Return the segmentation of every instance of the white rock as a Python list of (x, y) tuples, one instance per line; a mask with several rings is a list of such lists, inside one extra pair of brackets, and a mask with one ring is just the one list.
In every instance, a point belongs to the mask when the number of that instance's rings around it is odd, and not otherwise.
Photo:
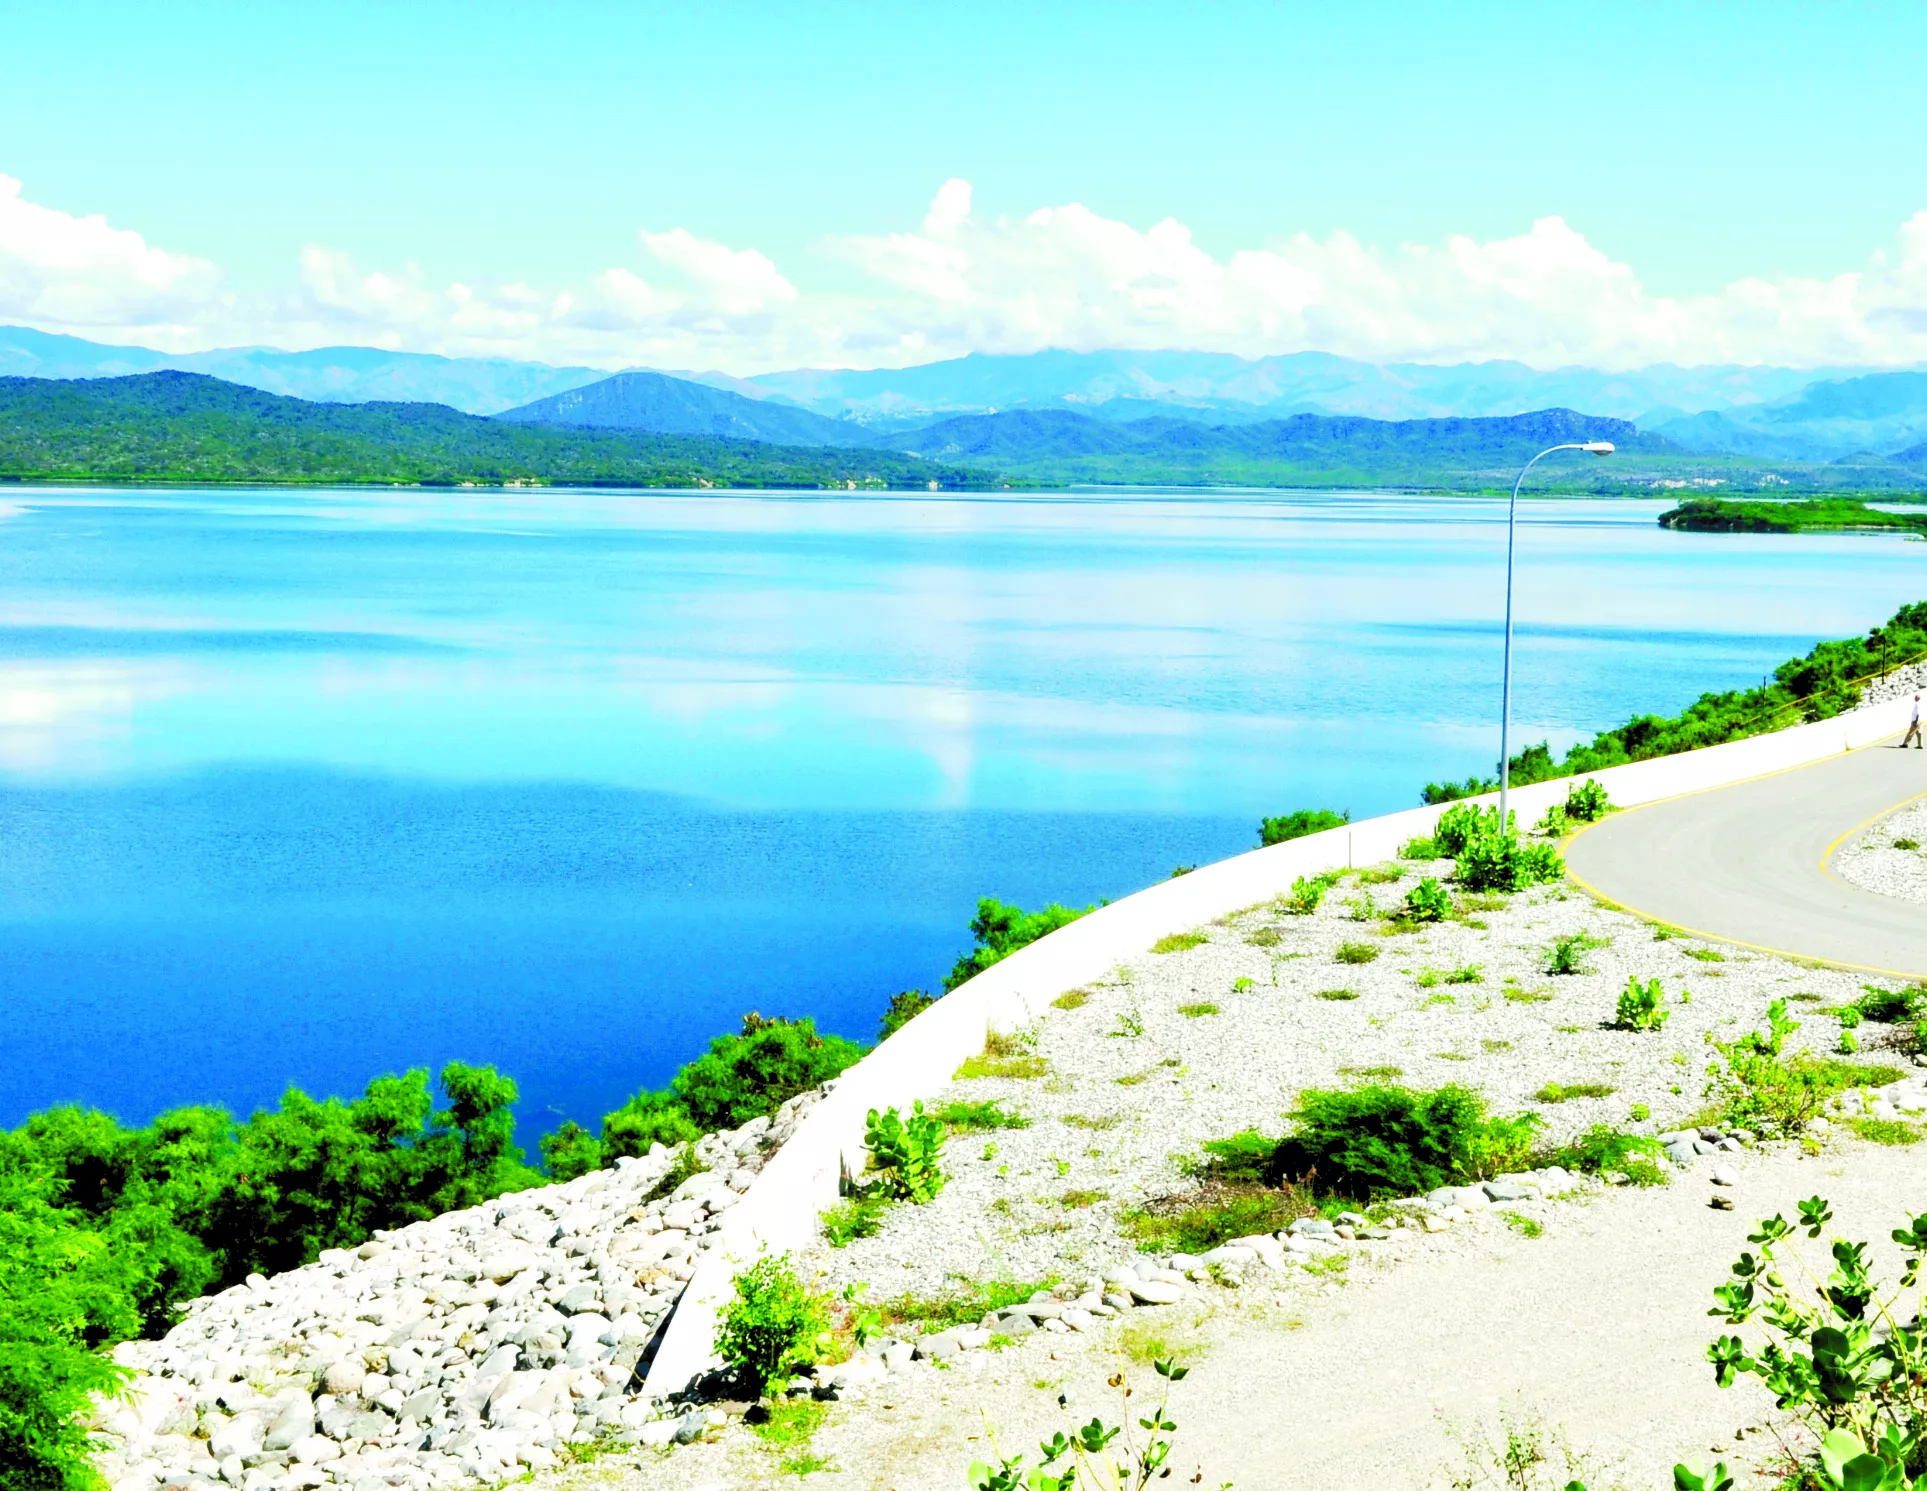
[(1138, 1280), (1130, 1288), (1130, 1294), (1137, 1303), (1152, 1305), (1176, 1303), (1183, 1295), (1183, 1290), (1176, 1284), (1160, 1280)]
[(1719, 1186), (1726, 1187), (1737, 1185), (1739, 1180), (1738, 1172), (1730, 1166), (1721, 1165), (1715, 1167), (1711, 1175), (1712, 1183)]

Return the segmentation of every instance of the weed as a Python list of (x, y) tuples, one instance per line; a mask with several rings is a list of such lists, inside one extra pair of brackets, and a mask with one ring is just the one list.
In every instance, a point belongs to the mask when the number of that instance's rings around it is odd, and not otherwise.
[(1114, 1114), (1095, 1116), (1076, 1114), (1064, 1115), (1062, 1121), (1066, 1126), (1083, 1130), (1105, 1130), (1116, 1126), (1120, 1121), (1120, 1115)]
[(1244, 993), (1256, 987), (1256, 981), (1248, 976), (1239, 976), (1232, 984), (1232, 993)]
[(1350, 1255), (1341, 1251), (1317, 1254), (1302, 1259), (1301, 1266), (1305, 1272), (1314, 1276), (1342, 1282), (1350, 1263)]
[(1143, 1083), (1149, 1074), (1143, 1073), (1126, 1074), (1115, 1079), (1116, 1085), (1125, 1086), (1134, 1086)]
[(1328, 871), (1317, 875), (1295, 879), (1289, 894), (1281, 903), (1281, 909), (1297, 915), (1309, 915), (1316, 911), (1330, 888), (1343, 878), (1343, 872)]
[(1513, 1050), (1512, 1042), (1501, 1039), (1486, 1039), (1481, 1041), (1482, 1048), (1488, 1053), (1496, 1054)]
[(1666, 941), (1682, 937), (1687, 934), (1677, 928), (1669, 925), (1656, 923), (1653, 927), (1652, 934), (1652, 941)]
[(1275, 925), (1262, 925), (1245, 934), (1247, 943), (1261, 947), (1274, 947), (1281, 941), (1281, 932)]
[(1470, 1056), (1463, 1053), (1447, 1051), (1434, 1053), (1435, 1059), (1457, 1062), (1464, 1062), (1474, 1059)]
[(1434, 988), (1441, 982), (1442, 975), (1439, 970), (1427, 967), (1416, 976), (1416, 984), (1422, 988)]
[(1637, 1032), (1656, 1032), (1664, 1026), (1671, 1013), (1663, 1008), (1664, 999), (1660, 979), (1656, 977), (1643, 983), (1635, 977), (1629, 977), (1627, 985), (1618, 998), (1613, 1024), (1615, 1028)]
[(1456, 1005), (1457, 1000), (1455, 995), (1441, 993), (1433, 993), (1421, 1002), (1421, 1008)]
[(1134, 1040), (1143, 1037), (1146, 1027), (1134, 992), (1125, 1009), (1119, 1012), (1111, 1029), (1105, 1034), (1114, 1038)]
[(1002, 1129), (1021, 1129), (1029, 1126), (1030, 1120), (1017, 1113), (1004, 1110), (997, 1099), (977, 1102), (956, 1100), (948, 1103), (936, 1110), (933, 1116), (954, 1132), (978, 1132)]
[(777, 1398), (752, 1416), (745, 1416), (755, 1436), (773, 1450), (794, 1452), (800, 1456), (806, 1451), (813, 1436), (821, 1427), (828, 1412), (827, 1403), (806, 1397), (794, 1399)]
[(1581, 1034), (1588, 1028), (1577, 1024), (1563, 1024), (1555, 1027), (1559, 1033), (1570, 1034)]
[(1833, 1095), (1849, 1087), (1884, 1085), (1905, 1076), (1899, 1067), (1816, 1057), (1806, 1052), (1784, 1053), (1786, 1042), (1801, 1026), (1788, 1017), (1786, 1000), (1775, 1000), (1768, 1006), (1766, 1029), (1750, 1033), (1732, 1042), (1714, 1043), (1724, 1062), (1714, 1066), (1709, 1078), (1708, 1095), (1714, 1098), (1728, 1121), (1755, 1131), (1781, 1135), (1793, 1135), (1824, 1110)]
[(1915, 1017), (1921, 1002), (1921, 991), (1917, 989), (1895, 990), (1863, 985), (1863, 995), (1851, 1006), (1860, 1018), (1877, 1023), (1902, 1023)]
[(1651, 1111), (1649, 1105), (1642, 1102), (1635, 1102), (1630, 1106), (1629, 1113), (1630, 1119), (1635, 1122), (1644, 1122), (1651, 1119)]
[(1688, 947), (1681, 950), (1685, 956), (1707, 963), (1718, 963), (1726, 961), (1725, 955), (1712, 947)]
[(904, 1294), (882, 1305), (882, 1313), (890, 1322), (917, 1322), (938, 1330), (959, 1325), (976, 1325), (985, 1315), (1026, 1302), (1038, 1291), (1051, 1291), (1060, 1280), (1054, 1275), (1026, 1282), (1007, 1279), (979, 1281), (956, 1276), (956, 1287), (935, 1295)]
[(1895, 850), (1908, 851), (1914, 851), (1920, 847), (1918, 841), (1903, 836), (1892, 840), (1892, 846)]
[(1647, 1137), (1625, 1133), (1600, 1123), (1549, 1154), (1534, 1157), (1541, 1164), (1556, 1164), (1571, 1171), (1590, 1174), (1623, 1173), (1636, 1185), (1657, 1185), (1666, 1183), (1667, 1171), (1662, 1167), (1663, 1149), (1657, 1142)]
[(985, 1143), (980, 1157), (982, 1161), (987, 1163), (995, 1160), (999, 1152), (998, 1145), (994, 1141)]
[(1862, 1117), (1850, 1121), (1850, 1126), (1859, 1137), (1868, 1141), (1885, 1145), (1910, 1145), (1919, 1141), (1922, 1132), (1916, 1126), (1902, 1121)]
[(1579, 1099), (1603, 1098), (1612, 1095), (1616, 1090), (1614, 1086), (1598, 1083), (1582, 1083), (1567, 1085), (1547, 1081), (1532, 1097), (1535, 1102), (1551, 1105)]
[(1482, 983), (1485, 979), (1480, 965), (1468, 964), (1446, 972), (1442, 978), (1446, 984), (1460, 985)]
[(873, 1236), (880, 1230), (883, 1216), (891, 1204), (890, 1198), (881, 1195), (869, 1194), (840, 1200), (822, 1213), (821, 1224), (824, 1238), (833, 1248), (842, 1249), (857, 1239)]
[(1135, 1321), (1119, 1332), (1117, 1344), (1126, 1359), (1148, 1365), (1157, 1360), (1173, 1361), (1196, 1356), (1199, 1344), (1193, 1335), (1175, 1333), (1169, 1326), (1149, 1321)]
[(1199, 931), (1165, 935), (1155, 942), (1149, 950), (1155, 954), (1170, 954), (1189, 950), (1205, 944), (1209, 940), (1206, 933)]
[(1554, 997), (1548, 990), (1528, 990), (1516, 984), (1510, 984), (1504, 990), (1504, 998), (1509, 1002), (1524, 1004), (1551, 1002)]
[(1358, 922), (1369, 922), (1379, 918), (1380, 910), (1372, 897), (1368, 894), (1352, 898), (1345, 903), (1349, 919)]
[(1339, 1075), (1366, 1081), (1383, 1081), (1397, 1079), (1403, 1075), (1402, 1068), (1392, 1065), (1354, 1066), (1345, 1065), (1338, 1068)]
[(1428, 862), (1447, 857), (1441, 850), (1435, 839), (1428, 837), (1415, 837), (1406, 841), (1398, 851), (1398, 857), (1403, 860), (1417, 862)]
[(1509, 904), (1503, 896), (1487, 895), (1462, 896), (1455, 906), (1454, 915), (1462, 920), (1466, 919), (1469, 913), (1501, 911), (1507, 909)]
[(699, 1157), (695, 1143), (691, 1141), (683, 1145), (669, 1169), (644, 1196), (644, 1202), (657, 1200), (670, 1195), (688, 1179), (709, 1169), (708, 1162)]
[(1343, 988), (1337, 988), (1316, 992), (1313, 997), (1321, 1000), (1332, 1001), (1350, 1001), (1359, 998), (1357, 991)]
[(1608, 945), (1610, 939), (1596, 937), (1583, 930), (1556, 939), (1547, 950), (1547, 973), (1554, 975), (1580, 975), (1593, 972), (1586, 964), (1586, 953)]
[(1064, 992), (1052, 1001), (1052, 1007), (1067, 1011), (1079, 1009), (1089, 1002), (1092, 996), (1088, 990), (1079, 988)]
[(1178, 1006), (1178, 1013), (1184, 1017), (1193, 1019), (1220, 1014), (1220, 1007), (1214, 1003), (1206, 1002), (1196, 1002)]
[(1562, 806), (1555, 804), (1548, 807), (1539, 822), (1534, 825), (1533, 833), (1552, 839), (1562, 838), (1569, 831), (1569, 822), (1567, 814)]
[(954, 1075), (954, 1080), (974, 1080), (1000, 1078), (1026, 1080), (1042, 1077), (1049, 1068), (1045, 1058), (1030, 1053), (1026, 1046), (1010, 1037), (993, 1034), (987, 1041), (983, 1053), (967, 1058)]
[(1202, 1188), (1150, 1201), (1127, 1211), (1122, 1219), (1125, 1232), (1136, 1240), (1141, 1251), (1155, 1253), (1183, 1252), (1201, 1253), (1239, 1237), (1279, 1231), (1300, 1216), (1311, 1214), (1316, 1209), (1294, 1189), (1266, 1189), (1208, 1184)]
[(1087, 1209), (1099, 1201), (1107, 1199), (1108, 1193), (1102, 1190), (1088, 1189), (1071, 1189), (1062, 1193), (1058, 1199), (1059, 1204), (1067, 1209)]
[(1543, 1224), (1530, 1216), (1514, 1211), (1509, 1211), (1501, 1214), (1511, 1229), (1530, 1239), (1536, 1239), (1543, 1235), (1544, 1229)]
[(1370, 886), (1393, 883), (1403, 878), (1405, 872), (1395, 864), (1377, 867), (1372, 867), (1361, 870), (1358, 874), (1358, 881), (1361, 886)]
[(1347, 941), (1339, 944), (1334, 953), (1336, 960), (1342, 964), (1355, 965), (1367, 964), (1377, 959), (1381, 950), (1375, 945), (1354, 941)]

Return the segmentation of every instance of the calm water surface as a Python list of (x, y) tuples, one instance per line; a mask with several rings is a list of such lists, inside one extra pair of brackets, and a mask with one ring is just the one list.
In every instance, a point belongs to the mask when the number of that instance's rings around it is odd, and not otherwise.
[[(351, 1094), (376, 1072), (458, 1058), (496, 1062), (520, 1080), (531, 1127), (595, 1117), (642, 1083), (656, 1084), (744, 1011), (816, 1014), (826, 1026), (865, 1038), (890, 991), (935, 982), (962, 945), (977, 896), (1089, 903), (1249, 846), (1258, 815), (1318, 804), (1370, 814), (1412, 804), (1425, 779), (1489, 769), (1496, 755), (1502, 503), (1284, 493), (1002, 497), (34, 491), (0, 493), (0, 1123), (70, 1098), (138, 1119), (185, 1100), (252, 1107), (289, 1084)], [(1927, 549), (1888, 538), (1676, 535), (1656, 528), (1654, 503), (1530, 503), (1523, 537), (1516, 709), (1521, 738), (1564, 744), (1643, 709), (1673, 710), (1706, 688), (1744, 684), (1819, 637), (1857, 632), (1919, 597)]]

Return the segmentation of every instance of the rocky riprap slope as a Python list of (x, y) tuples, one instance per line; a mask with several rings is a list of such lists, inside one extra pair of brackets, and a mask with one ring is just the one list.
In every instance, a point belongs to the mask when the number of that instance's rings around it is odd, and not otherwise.
[(103, 1448), (97, 1466), (115, 1491), (206, 1485), (270, 1491), (338, 1485), (364, 1490), (493, 1482), (558, 1463), (565, 1446), (606, 1438), (665, 1439), (675, 1428), (640, 1391), (640, 1369), (721, 1219), (817, 1099), (817, 1091), (789, 1101), (776, 1116), (700, 1140), (696, 1156), (708, 1167), (669, 1187), (679, 1155), (664, 1148), (568, 1183), (502, 1196), (486, 1204), (381, 1234), (355, 1250), (330, 1250), (312, 1265), (194, 1301), (165, 1339), (124, 1343), (114, 1355), (137, 1373), (126, 1400), (102, 1404), (94, 1425)]

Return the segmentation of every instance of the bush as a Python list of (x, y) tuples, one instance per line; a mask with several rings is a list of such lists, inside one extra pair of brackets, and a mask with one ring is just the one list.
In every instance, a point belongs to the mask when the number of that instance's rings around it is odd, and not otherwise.
[(919, 988), (892, 995), (880, 1020), (878, 1041), (886, 1040), (918, 1014), (936, 1003), (938, 998)]
[(841, 1249), (847, 1247), (851, 1241), (872, 1236), (880, 1230), (883, 1215), (891, 1203), (888, 1197), (867, 1194), (843, 1199), (826, 1209), (821, 1216), (821, 1226), (825, 1240), (834, 1248)]
[(1484, 779), (1474, 775), (1462, 782), (1426, 783), (1421, 792), (1421, 802), (1428, 806), (1449, 803), (1465, 798), (1480, 796), (1498, 790), (1499, 784), (1496, 779)]
[(798, 1279), (785, 1255), (764, 1257), (733, 1279), (734, 1294), (719, 1313), (714, 1348), (716, 1354), (742, 1374), (759, 1394), (797, 1370), (815, 1363), (828, 1343), (829, 1313), (826, 1302)]
[[(1758, 1376), (1782, 1409), (1791, 1409), (1822, 1442), (1821, 1460), (1830, 1484), (1869, 1491), (1902, 1491), (1908, 1477), (1927, 1469), (1927, 1376), (1921, 1371), (1921, 1272), (1927, 1257), (1927, 1213), (1890, 1233), (1904, 1260), (1898, 1289), (1880, 1290), (1867, 1255), (1869, 1244), (1834, 1237), (1827, 1248), (1832, 1266), (1815, 1269), (1796, 1256), (1787, 1267), (1778, 1253), (1795, 1245), (1798, 1230), (1819, 1240), (1833, 1217), (1827, 1201), (1818, 1196), (1798, 1203), (1799, 1222), (1790, 1224), (1779, 1214), (1762, 1221), (1748, 1239), (1759, 1251), (1740, 1254), (1729, 1282), (1716, 1287), (1713, 1315), (1738, 1327), (1759, 1318), (1768, 1340), (1755, 1355), (1738, 1334), (1721, 1335), (1706, 1350), (1719, 1387), (1729, 1387), (1741, 1374)], [(1867, 1455), (1858, 1439), (1840, 1432), (1849, 1426), (1876, 1443), (1880, 1456)]]
[(932, 1115), (950, 1130), (958, 1132), (981, 1132), (1002, 1129), (1021, 1129), (1029, 1127), (1030, 1121), (1020, 1114), (1004, 1110), (996, 1100), (980, 1101), (953, 1100)]
[(1420, 862), (1428, 862), (1444, 857), (1434, 839), (1429, 837), (1415, 837), (1406, 841), (1397, 854), (1401, 860)]
[(1866, 986), (1860, 998), (1851, 1006), (1859, 1018), (1876, 1023), (1903, 1023), (1913, 1019), (1920, 1005), (1921, 992), (1918, 988), (1902, 990), (1888, 990)]
[(757, 1117), (773, 1115), (783, 1102), (840, 1074), (863, 1055), (862, 1048), (836, 1035), (819, 1035), (811, 1019), (769, 1019), (752, 1012), (744, 1017), (740, 1034), (714, 1037), (706, 1054), (680, 1069), (670, 1086), (696, 1125), (707, 1131), (736, 1128)]
[(1587, 779), (1570, 786), (1563, 811), (1566, 818), (1582, 822), (1596, 822), (1612, 809), (1606, 789), (1597, 780)]
[(1554, 975), (1583, 975), (1593, 971), (1585, 964), (1585, 956), (1588, 952), (1608, 945), (1608, 939), (1597, 938), (1582, 931), (1555, 939), (1548, 950), (1547, 972)]
[(1259, 837), (1260, 847), (1268, 847), (1312, 834), (1344, 826), (1350, 822), (1349, 812), (1337, 813), (1324, 809), (1296, 810), (1280, 817), (1268, 817), (1261, 820)]
[(1665, 1184), (1666, 1173), (1662, 1167), (1663, 1147), (1651, 1138), (1619, 1131), (1606, 1124), (1599, 1124), (1542, 1158), (1545, 1164), (1556, 1164), (1574, 1172), (1592, 1174), (1615, 1172), (1628, 1175), (1636, 1185)]
[(1548, 838), (1556, 839), (1562, 837), (1568, 832), (1570, 825), (1568, 817), (1563, 807), (1556, 804), (1548, 807), (1534, 828), (1535, 833)]
[(1455, 803), (1438, 816), (1432, 836), (1432, 842), (1443, 857), (1457, 857), (1468, 843), (1480, 830), (1487, 811), (1496, 823), (1497, 807), (1482, 811), (1472, 803)]
[(1671, 1013), (1663, 1008), (1664, 1001), (1661, 980), (1655, 977), (1643, 983), (1635, 977), (1629, 977), (1627, 985), (1618, 998), (1614, 1022), (1614, 1028), (1638, 1032), (1655, 1032), (1663, 1028)]
[(1341, 871), (1328, 871), (1312, 876), (1295, 878), (1284, 908), (1297, 915), (1310, 915), (1317, 910), (1327, 892), (1344, 877)]
[(1456, 855), (1458, 880), (1470, 890), (1515, 893), (1536, 884), (1554, 881), (1565, 875), (1565, 864), (1552, 843), (1525, 843), (1510, 821), (1501, 828), (1496, 807), (1481, 815)]
[(566, 1121), (555, 1131), (541, 1138), (539, 1146), (545, 1172), (555, 1182), (565, 1182), (603, 1168), (603, 1149), (599, 1140), (573, 1121)]
[(1452, 909), (1450, 895), (1434, 877), (1426, 876), (1406, 895), (1403, 905), (1404, 917), (1416, 922), (1438, 922), (1448, 918)]
[(1532, 1138), (1541, 1121), (1534, 1114), (1498, 1119), (1488, 1117), (1483, 1100), (1472, 1090), (1455, 1084), (1426, 1093), (1388, 1085), (1370, 1085), (1346, 1090), (1308, 1090), (1300, 1095), (1295, 1131), (1278, 1145), (1276, 1163), (1279, 1175), (1361, 1200), (1426, 1193), (1456, 1180), (1477, 1179), (1516, 1168), (1530, 1157)]
[(942, 1122), (925, 1113), (922, 1101), (915, 1102), (912, 1115), (906, 1124), (896, 1108), (868, 1110), (864, 1143), (869, 1153), (869, 1167), (878, 1174), (878, 1183), (887, 1195), (921, 1204), (934, 1198), (946, 1184), (940, 1161), (946, 1131)]
[(1724, 1065), (1716, 1066), (1709, 1082), (1709, 1095), (1716, 1099), (1727, 1122), (1766, 1134), (1789, 1135), (1799, 1132), (1813, 1118), (1821, 1114), (1836, 1093), (1862, 1082), (1869, 1073), (1853, 1064), (1822, 1059), (1803, 1052), (1785, 1055), (1785, 1043), (1801, 1026), (1787, 1016), (1787, 1001), (1777, 998), (1768, 1007), (1766, 1028), (1732, 1042), (1716, 1044)]
[(1075, 909), (1052, 902), (1039, 912), (1031, 913), (992, 898), (982, 898), (970, 927), (977, 946), (959, 957), (943, 983), (946, 993), (1028, 944), (1087, 914), (1096, 907)]
[(674, 1148), (700, 1138), (702, 1131), (673, 1092), (645, 1090), (634, 1096), (621, 1108), (604, 1116), (601, 1132), (602, 1163), (606, 1165), (623, 1156), (644, 1157), (656, 1142)]

